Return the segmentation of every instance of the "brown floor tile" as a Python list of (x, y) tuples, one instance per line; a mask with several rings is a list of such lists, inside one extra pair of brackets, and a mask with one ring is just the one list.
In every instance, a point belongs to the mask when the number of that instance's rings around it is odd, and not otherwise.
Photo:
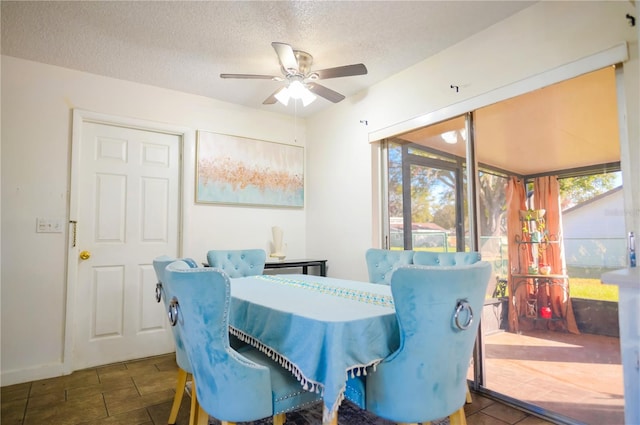
[(99, 383), (98, 375), (94, 368), (90, 370), (87, 370), (75, 372), (70, 375), (59, 377), (36, 381), (32, 383), (30, 395), (31, 396), (41, 395), (49, 393), (53, 393), (71, 388), (85, 387)]
[(165, 371), (172, 371), (176, 373), (177, 374), (178, 369), (178, 365), (177, 365), (175, 360), (175, 356), (164, 356), (164, 358), (159, 358), (157, 363), (156, 364), (157, 369), (162, 372)]
[[(166, 425), (172, 407), (173, 399), (169, 401), (151, 406), (147, 408), (154, 424), (159, 425)], [(189, 396), (185, 394), (182, 401), (176, 422), (178, 425), (189, 424), (190, 408), (191, 400)]]
[(73, 388), (67, 390), (67, 399), (71, 400), (75, 398), (95, 394), (102, 394), (108, 392), (130, 388), (135, 390), (135, 385), (131, 377), (126, 376), (118, 379), (107, 379), (97, 385), (93, 385), (86, 387)]
[(169, 370), (167, 371), (157, 372), (150, 374), (134, 376), (133, 379), (136, 386), (141, 395), (167, 390), (174, 390), (177, 382), (177, 371), (173, 370)]
[[(100, 419), (81, 423), (80, 425), (136, 425), (153, 424), (153, 423), (147, 409), (142, 408), (135, 410), (126, 412), (121, 414), (115, 415)], [(166, 424), (166, 417), (165, 422)]]
[[(71, 375), (11, 386), (2, 388), (2, 425), (39, 425), (44, 424), (67, 425), (165, 425), (173, 402), (178, 367), (174, 355), (165, 355), (79, 371)], [(472, 393), (473, 403), (465, 405), (468, 425), (546, 425), (550, 423), (524, 413), (477, 393)], [(542, 394), (557, 390), (545, 390), (528, 370), (526, 378), (520, 380), (519, 385)], [(189, 423), (190, 396), (184, 395), (176, 423), (181, 425)], [(514, 378), (526, 372), (525, 368), (505, 377)], [(602, 414), (612, 413), (610, 409), (603, 409)], [(556, 397), (570, 395), (557, 393)], [(583, 410), (590, 407), (582, 405)]]
[(108, 369), (104, 371), (99, 372), (99, 381), (104, 382), (107, 380), (121, 379), (126, 378), (131, 378), (131, 371), (127, 369), (125, 365), (123, 365), (123, 368), (112, 369)]
[(69, 387), (72, 388), (77, 386), (82, 385), (86, 382), (96, 382), (98, 377), (97, 370), (94, 368), (90, 369), (87, 369), (76, 371), (69, 375), (63, 377), (64, 380), (69, 383)]
[(127, 370), (126, 364), (123, 362), (119, 363), (117, 363), (109, 365), (101, 366), (97, 367), (96, 370), (99, 376), (100, 377), (104, 376), (103, 375), (111, 373), (116, 371)]
[(173, 401), (175, 393), (173, 390), (167, 390), (141, 395), (134, 389), (125, 389), (105, 393), (104, 396), (109, 415), (116, 415), (125, 412), (131, 411), (149, 406), (162, 403), (168, 401)]
[(133, 387), (123, 388), (110, 391), (107, 391), (103, 394), (107, 409), (110, 415), (115, 415), (124, 412), (138, 409), (144, 407), (141, 397), (134, 385)]
[(497, 402), (493, 400), (485, 397), (477, 393), (472, 393), (472, 403), (466, 404), (464, 405), (465, 415), (469, 416)]
[(495, 403), (483, 409), (482, 408), (482, 413), (486, 414), (510, 424), (514, 424), (523, 419), (527, 416), (525, 413), (507, 406), (499, 403)]
[(46, 393), (46, 394), (29, 397), (28, 404), (29, 409), (38, 408), (44, 408), (50, 406), (58, 405), (63, 403), (66, 401), (65, 392), (64, 390), (58, 390), (60, 391)]
[(159, 370), (156, 364), (160, 359), (160, 361), (165, 360), (161, 357), (154, 357), (150, 358), (145, 358), (143, 359), (130, 361), (126, 363), (127, 369), (132, 376), (136, 376), (142, 374), (155, 373)]
[(28, 398), (32, 384), (30, 383), (25, 383), (2, 387), (0, 393), (0, 398), (3, 402), (24, 399)]
[(2, 402), (2, 406), (0, 410), (0, 420), (3, 425), (12, 424), (21, 424), (26, 410), (28, 398), (13, 400), (9, 400), (5, 401), (3, 396)]
[(472, 415), (466, 417), (467, 425), (512, 425), (507, 422), (502, 421), (494, 417), (487, 415), (482, 412), (479, 412)]
[(107, 411), (105, 406), (103, 397), (99, 395), (95, 395), (64, 402), (58, 405), (49, 406), (31, 409), (28, 408), (23, 425), (40, 425), (45, 424), (68, 425), (74, 425), (88, 421), (107, 417)]

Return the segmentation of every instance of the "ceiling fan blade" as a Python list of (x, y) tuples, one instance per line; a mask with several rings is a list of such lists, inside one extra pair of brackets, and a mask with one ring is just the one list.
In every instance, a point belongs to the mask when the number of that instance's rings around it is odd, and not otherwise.
[(284, 87), (282, 87), (278, 89), (263, 101), (263, 104), (267, 105), (274, 104), (277, 102), (276, 95), (280, 92), (286, 88)]
[(337, 103), (343, 100), (345, 96), (326, 87), (315, 83), (308, 83), (307, 88), (312, 92), (334, 103)]
[(220, 74), (220, 78), (227, 79), (266, 79), (270, 80), (281, 81), (283, 77), (278, 77), (269, 75), (249, 74)]
[(360, 64), (356, 64), (337, 67), (325, 69), (313, 72), (318, 75), (317, 79), (325, 79), (342, 77), (360, 75), (364, 75), (368, 73), (366, 66), (361, 63)]
[(298, 69), (298, 62), (296, 58), (293, 50), (291, 46), (285, 43), (275, 42), (271, 42), (272, 46), (278, 55), (279, 61), (282, 67), (288, 72), (291, 70), (297, 73)]

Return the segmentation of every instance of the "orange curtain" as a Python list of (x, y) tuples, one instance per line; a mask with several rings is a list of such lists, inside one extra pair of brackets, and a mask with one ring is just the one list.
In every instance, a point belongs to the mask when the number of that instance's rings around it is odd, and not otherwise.
[(513, 332), (519, 331), (518, 311), (523, 311), (526, 307), (526, 299), (527, 291), (521, 288), (516, 292), (516, 285), (514, 281), (513, 274), (521, 273), (519, 269), (528, 265), (528, 257), (527, 250), (515, 242), (521, 237), (521, 224), (518, 211), (526, 209), (526, 192), (524, 183), (515, 177), (511, 177), (508, 182), (506, 193), (507, 215), (508, 257), (509, 263), (508, 282), (509, 300), (508, 315), (509, 329)]
[[(534, 209), (546, 209), (545, 219), (549, 240), (559, 242), (549, 244), (547, 249), (542, 254), (542, 258), (545, 263), (551, 266), (551, 275), (566, 275), (566, 267), (563, 242), (561, 237), (562, 227), (562, 215), (560, 207), (559, 187), (558, 178), (554, 176), (538, 177), (534, 181)], [(552, 311), (555, 316), (565, 318), (567, 329), (570, 333), (579, 334), (572, 307), (569, 297), (569, 285), (568, 278), (554, 279), (554, 283), (566, 283), (566, 289), (561, 285), (552, 284), (548, 287)]]

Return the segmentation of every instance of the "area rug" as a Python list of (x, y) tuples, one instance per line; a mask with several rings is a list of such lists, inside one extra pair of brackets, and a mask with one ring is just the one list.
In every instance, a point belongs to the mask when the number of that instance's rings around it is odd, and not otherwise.
[[(360, 409), (354, 404), (344, 399), (339, 408), (338, 415), (338, 425), (395, 425), (395, 423), (378, 417), (370, 413)], [(322, 403), (318, 403), (307, 409), (293, 412), (287, 414), (285, 425), (322, 425)], [(258, 421), (238, 423), (248, 425), (273, 425), (272, 418), (266, 418)], [(443, 419), (432, 421), (432, 425), (449, 425), (449, 419)], [(220, 425), (220, 421), (211, 417), (210, 416), (209, 425)]]

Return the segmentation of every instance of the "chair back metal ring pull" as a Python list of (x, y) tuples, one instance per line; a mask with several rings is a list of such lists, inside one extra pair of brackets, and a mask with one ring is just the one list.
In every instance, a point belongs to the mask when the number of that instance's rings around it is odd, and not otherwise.
[[(460, 300), (462, 301), (458, 301), (454, 317), (456, 326), (461, 330), (465, 330), (469, 328), (473, 321), (473, 311), (469, 303), (464, 300)], [(460, 324), (459, 315), (464, 309), (467, 309), (469, 313), (468, 314), (468, 321), (464, 324)]]
[(177, 324), (178, 318), (178, 302), (176, 298), (174, 297), (171, 301), (168, 310), (169, 321), (171, 325), (171, 326), (175, 326)]
[(155, 291), (155, 298), (158, 303), (160, 303), (162, 298), (162, 284), (163, 283), (159, 282), (156, 284)]

